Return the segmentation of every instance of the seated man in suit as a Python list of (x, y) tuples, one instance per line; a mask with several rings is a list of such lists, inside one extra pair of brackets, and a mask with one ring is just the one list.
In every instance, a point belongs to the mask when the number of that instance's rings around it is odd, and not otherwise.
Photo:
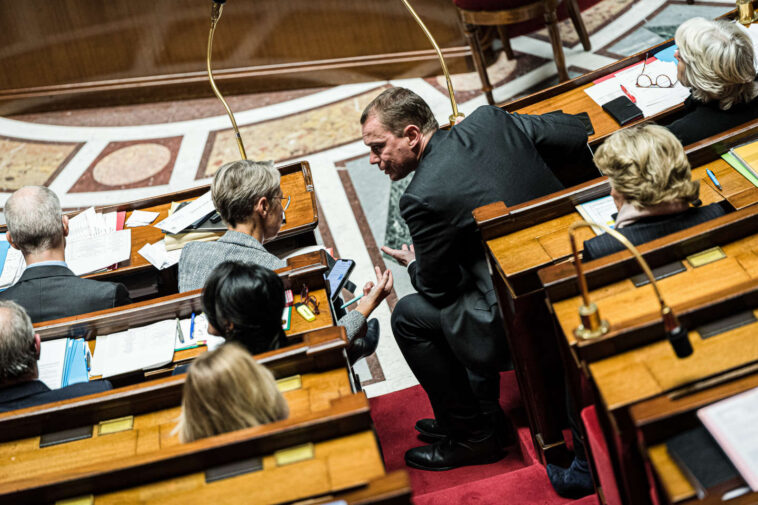
[[(281, 227), (285, 202), (280, 185), (280, 174), (271, 162), (255, 162), (248, 159), (225, 164), (216, 172), (211, 187), (212, 196), (215, 207), (229, 230), (215, 242), (190, 242), (183, 248), (178, 267), (179, 292), (202, 288), (216, 266), (226, 261), (255, 264), (272, 270), (286, 266), (286, 262), (267, 251), (262, 244), (266, 237), (275, 237)], [(379, 325), (376, 319), (366, 320), (373, 311), (392, 290), (391, 272), (387, 270), (382, 274), (378, 272), (378, 281), (358, 303), (355, 309), (340, 318), (339, 324), (345, 327), (350, 344), (349, 353), (353, 361), (373, 353), (377, 347), (379, 336)]]
[(756, 71), (754, 60), (754, 47), (750, 37), (740, 25), (724, 20), (708, 20), (704, 18), (691, 18), (680, 25), (675, 34), (677, 66), (677, 77), (680, 82), (691, 89), (691, 95), (685, 103), (684, 115), (667, 126), (685, 146), (758, 118), (758, 85), (755, 81)]
[[(636, 245), (688, 228), (725, 214), (724, 208), (718, 203), (702, 207), (692, 205), (699, 205), (699, 182), (691, 180), (690, 164), (681, 144), (673, 134), (665, 128), (657, 125), (645, 125), (622, 129), (610, 136), (598, 149), (595, 156), (595, 163), (604, 175), (609, 176), (613, 198), (618, 211), (614, 228)], [(608, 234), (603, 234), (584, 242), (583, 260), (588, 261), (625, 249), (623, 245)]]
[(38, 372), (37, 361), (40, 355), (41, 343), (39, 335), (34, 333), (32, 323), (28, 315), (21, 306), (11, 301), (0, 301), (0, 412), (24, 408), (101, 392), (112, 388), (109, 381), (94, 381), (77, 384), (51, 391), (43, 382), (38, 380)]
[(394, 87), (377, 96), (365, 109), (361, 118), (363, 141), (371, 150), (370, 161), (395, 181), (415, 173), (400, 201), (400, 211), (409, 228), (414, 245), (398, 250), (382, 249), (406, 266), (416, 293), (404, 297), (396, 304), (392, 316), (392, 329), (404, 357), (429, 397), (436, 419), (421, 419), (415, 428), (434, 443), (407, 451), (404, 458), (409, 466), (427, 470), (445, 470), (465, 465), (491, 462), (500, 459), (507, 436), (504, 415), (499, 406), (499, 373), (509, 362), (506, 340), (494, 289), (472, 210), (500, 200), (511, 206), (564, 188), (543, 159), (560, 152), (567, 161), (577, 159), (586, 152), (587, 135), (580, 119), (557, 112), (541, 116), (509, 114), (496, 107), (483, 106), (449, 130), (441, 130), (428, 105), (412, 91)]
[(7, 238), (11, 246), (22, 251), (27, 267), (17, 283), (0, 294), (0, 300), (12, 300), (24, 307), (34, 323), (51, 320), (114, 307), (131, 303), (127, 289), (120, 283), (105, 282), (79, 278), (65, 264), (65, 238), (69, 232), (68, 217), (62, 214), (60, 203), (54, 192), (44, 186), (26, 186), (13, 193), (6, 203), (4, 211), (8, 229)]

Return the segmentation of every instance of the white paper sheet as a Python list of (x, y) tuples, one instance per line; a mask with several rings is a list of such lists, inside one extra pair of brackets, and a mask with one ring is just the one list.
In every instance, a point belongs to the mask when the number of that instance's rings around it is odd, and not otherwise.
[(104, 269), (112, 265), (129, 259), (131, 255), (131, 230), (122, 230), (92, 237), (86, 237), (75, 240), (68, 240), (65, 252), (65, 260), (69, 268), (78, 276)]
[(55, 340), (43, 341), (41, 345), (40, 357), (37, 363), (39, 374), (39, 380), (46, 384), (51, 389), (59, 389), (61, 386), (66, 350), (68, 338), (60, 338)]
[(137, 210), (134, 210), (126, 222), (126, 227), (133, 227), (146, 226), (151, 224), (158, 216), (160, 212), (153, 212)]
[(91, 207), (69, 219), (69, 233), (67, 239), (69, 241), (73, 241), (92, 236), (97, 228), (97, 215), (94, 207)]
[[(20, 277), (26, 267), (25, 261), (21, 252), (13, 247), (9, 247), (1, 274), (0, 275), (0, 289), (4, 289), (14, 284)], [(5, 234), (0, 234), (0, 241), (7, 241)]]
[(176, 234), (191, 224), (214, 211), (215, 208), (213, 204), (210, 191), (209, 191), (181, 209), (175, 212), (165, 219), (153, 226), (155, 226), (169, 233)]
[(96, 371), (105, 378), (139, 370), (149, 370), (170, 363), (173, 357), (176, 325), (175, 319), (169, 319), (138, 328), (133, 328), (126, 331), (97, 337), (91, 375)]
[[(587, 221), (603, 224), (612, 228), (614, 227), (615, 222), (612, 216), (618, 212), (612, 196), (607, 196), (577, 205), (576, 209), (583, 218)], [(597, 227), (591, 227), (597, 236), (606, 232)]]
[(758, 491), (758, 388), (756, 388), (698, 410), (697, 415), (740, 473), (744, 479), (753, 491)]
[[(637, 87), (636, 83), (642, 69), (640, 64), (617, 73), (615, 79), (622, 85), (635, 97), (637, 106), (642, 110), (644, 117), (649, 117), (660, 112), (683, 102), (690, 94), (689, 89), (678, 82), (671, 88), (661, 88), (655, 87), (647, 88)], [(655, 79), (660, 75), (666, 75), (673, 83), (677, 78), (677, 65), (673, 62), (665, 62), (655, 59), (646, 65), (645, 72), (651, 79)]]
[(178, 263), (181, 255), (182, 249), (167, 251), (165, 243), (165, 239), (153, 244), (146, 244), (137, 252), (142, 256), (156, 268), (160, 270), (170, 267)]
[(612, 77), (602, 82), (593, 85), (584, 90), (587, 95), (600, 106), (604, 105), (614, 99), (624, 95), (624, 94), (620, 87), (619, 81), (615, 78)]

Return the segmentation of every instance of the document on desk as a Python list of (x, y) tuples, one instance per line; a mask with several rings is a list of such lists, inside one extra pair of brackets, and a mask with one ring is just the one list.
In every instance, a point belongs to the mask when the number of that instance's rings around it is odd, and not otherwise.
[(25, 261), (21, 252), (15, 248), (11, 248), (4, 233), (0, 235), (0, 242), (4, 243), (3, 247), (7, 247), (1, 274), (0, 275), (0, 289), (5, 289), (14, 284), (20, 277), (26, 267)]
[(178, 249), (170, 251), (167, 251), (165, 238), (153, 244), (146, 244), (137, 252), (142, 256), (156, 268), (159, 270), (165, 269), (178, 263), (181, 255), (182, 250)]
[(106, 234), (81, 238), (67, 241), (65, 252), (65, 260), (69, 268), (78, 276), (105, 269), (112, 265), (129, 259), (131, 255), (131, 230), (121, 230)]
[(187, 227), (215, 210), (210, 191), (178, 210), (163, 220), (154, 225), (168, 233), (176, 234), (183, 230)]
[(41, 343), (40, 356), (37, 362), (39, 376), (39, 380), (41, 381), (51, 389), (57, 389), (61, 388), (67, 347), (68, 338), (59, 338), (59, 339), (44, 341)]
[(173, 357), (176, 326), (175, 318), (132, 329), (126, 331), (97, 337), (90, 375), (101, 375), (106, 378), (140, 370), (147, 370), (162, 366), (171, 362)]
[(697, 415), (743, 478), (754, 492), (758, 491), (758, 387), (697, 410)]
[(134, 210), (126, 222), (126, 227), (137, 227), (150, 225), (159, 215), (159, 212), (152, 212), (148, 211)]
[[(577, 212), (587, 221), (605, 225), (613, 228), (615, 224), (615, 220), (614, 215), (618, 213), (618, 209), (616, 207), (612, 196), (605, 196), (576, 206)], [(598, 227), (591, 227), (597, 236), (606, 232)]]

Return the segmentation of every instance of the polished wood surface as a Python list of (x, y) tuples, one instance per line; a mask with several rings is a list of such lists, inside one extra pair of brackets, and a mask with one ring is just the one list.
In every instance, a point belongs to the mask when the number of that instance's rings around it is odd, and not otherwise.
[[(0, 442), (32, 437), (129, 415), (138, 415), (179, 405), (183, 385), (186, 376), (182, 374), (121, 387), (108, 391), (8, 412), (0, 413)], [(343, 328), (335, 327), (306, 334), (302, 342), (273, 351), (256, 355), (256, 359), (270, 370), (277, 379), (302, 374), (345, 368), (347, 364), (344, 352), (347, 341)]]
[(384, 470), (375, 436), (371, 430), (314, 444), (314, 458), (284, 466), (277, 466), (273, 454), (263, 456), (263, 470), (206, 484), (203, 473), (197, 473), (121, 491), (96, 496), (96, 503), (111, 505), (139, 502), (145, 504), (201, 504), (206, 503), (237, 504), (244, 495), (244, 503), (261, 504), (272, 504), (285, 502), (362, 487), (384, 475)]
[[(62, 469), (58, 468), (44, 475), (0, 482), (0, 498), (18, 503), (32, 503), (47, 502), (81, 494), (96, 494), (114, 489), (144, 484), (204, 470), (210, 467), (256, 456), (261, 456), (274, 451), (310, 442), (315, 443), (369, 429), (371, 421), (368, 411), (368, 402), (364, 394), (360, 393), (335, 400), (331, 409), (265, 425), (233, 432), (185, 444), (173, 445), (159, 450), (72, 468)], [(122, 435), (126, 441), (122, 443), (129, 447), (129, 431), (108, 436)], [(109, 447), (117, 445), (112, 442)]]
[[(0, 443), (0, 482), (4, 482), (44, 475), (62, 468), (70, 469), (98, 462), (106, 462), (112, 458), (126, 457), (150, 452), (180, 444), (178, 436), (173, 433), (181, 408), (177, 406), (135, 416), (133, 429), (115, 434), (100, 435), (95, 424), (91, 438), (40, 448), (40, 436)], [(283, 393), (289, 407), (288, 419), (295, 420), (330, 409), (334, 400), (352, 395), (347, 368), (342, 368), (324, 372), (301, 375), (302, 388)]]
[[(98, 105), (118, 105), (212, 95), (205, 68), (211, 1), (173, 0), (157, 3), (146, 0), (112, 0), (96, 9), (86, 0), (71, 0), (64, 3), (33, 0), (6, 8), (0, 23), (0, 63), (15, 70), (0, 76), (0, 114), (68, 107), (74, 108)], [(218, 87), (226, 94), (288, 89), (439, 75), (439, 62), (427, 39), (400, 2), (377, 0), (294, 0), (289, 2), (240, 0), (226, 5), (214, 37), (213, 68)], [(465, 59), (468, 54), (453, 3), (434, 0), (417, 0), (412, 3), (445, 52), (452, 73), (468, 72)]]

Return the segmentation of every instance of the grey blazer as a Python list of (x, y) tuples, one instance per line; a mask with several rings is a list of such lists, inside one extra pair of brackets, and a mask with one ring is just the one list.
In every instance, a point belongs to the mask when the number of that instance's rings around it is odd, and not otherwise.
[[(183, 247), (178, 266), (178, 277), (179, 291), (183, 292), (203, 288), (206, 280), (215, 267), (225, 261), (233, 261), (259, 265), (273, 270), (284, 267), (287, 263), (267, 251), (261, 243), (251, 236), (240, 232), (229, 230), (215, 242), (190, 242)], [(367, 328), (365, 318), (359, 311), (353, 310), (339, 320), (338, 325), (345, 327), (349, 341), (362, 337), (365, 333)]]

